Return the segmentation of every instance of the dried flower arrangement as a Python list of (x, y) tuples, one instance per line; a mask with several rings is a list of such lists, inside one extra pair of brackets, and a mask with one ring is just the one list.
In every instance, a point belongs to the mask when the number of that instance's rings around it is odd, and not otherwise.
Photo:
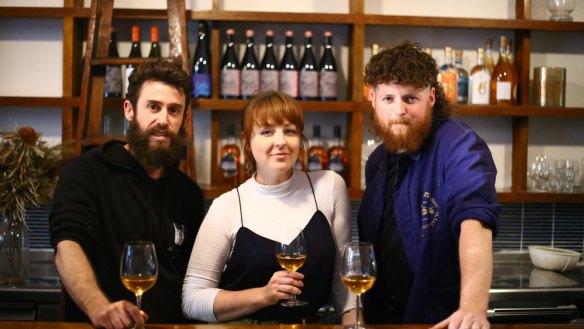
[(27, 207), (34, 207), (51, 199), (58, 172), (63, 163), (64, 148), (60, 145), (50, 146), (40, 139), (40, 135), (32, 127), (23, 127), (14, 132), (0, 131), (0, 214), (2, 218), (0, 222), (0, 282), (16, 283), (26, 281), (28, 277), (28, 236), (30, 231), (25, 220)]
[(15, 132), (0, 131), (0, 213), (3, 217), (9, 215), (18, 221), (24, 223), (26, 207), (34, 206), (50, 200), (58, 172), (62, 162), (63, 149), (61, 145), (50, 146), (44, 141), (40, 139), (40, 135), (31, 127), (21, 127)]

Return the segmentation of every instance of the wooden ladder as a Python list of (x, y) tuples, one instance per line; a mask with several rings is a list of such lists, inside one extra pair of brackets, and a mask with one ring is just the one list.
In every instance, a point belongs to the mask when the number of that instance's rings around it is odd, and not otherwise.
[[(80, 105), (77, 123), (75, 152), (80, 155), (84, 146), (99, 144), (105, 140), (100, 131), (104, 98), (105, 65), (124, 65), (131, 64), (136, 65), (142, 63), (145, 59), (137, 58), (107, 58), (113, 11), (113, 0), (92, 0), (89, 19), (85, 55), (83, 62), (82, 80), (80, 95)], [(169, 59), (181, 64), (183, 69), (190, 74), (186, 21), (185, 0), (167, 0), (167, 11), (170, 51)], [(187, 143), (186, 157), (181, 161), (181, 169), (194, 180), (196, 179), (193, 131), (192, 126), (192, 115), (189, 104), (189, 109), (185, 118), (185, 124)]]

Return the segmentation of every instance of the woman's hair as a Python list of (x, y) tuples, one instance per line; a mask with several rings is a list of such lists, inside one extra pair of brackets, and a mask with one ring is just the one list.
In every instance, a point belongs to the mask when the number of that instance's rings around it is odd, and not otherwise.
[(429, 54), (425, 53), (419, 44), (409, 41), (405, 41), (395, 46), (386, 48), (371, 58), (365, 69), (364, 83), (373, 87), (385, 83), (392, 83), (412, 86), (416, 88), (434, 87), (436, 100), (433, 109), (433, 117), (436, 119), (444, 119), (449, 117), (453, 107), (448, 102), (444, 93), (443, 87), (437, 79), (438, 73), (438, 67), (436, 62)]
[(290, 96), (280, 91), (268, 90), (270, 91), (261, 92), (253, 96), (244, 106), (241, 118), (241, 138), (244, 155), (247, 161), (245, 169), (247, 174), (251, 177), (256, 170), (257, 166), (251, 150), (250, 141), (255, 128), (259, 126), (272, 125), (279, 125), (287, 122), (295, 125), (298, 131), (300, 138), (300, 153), (305, 152), (308, 142), (307, 138), (303, 135), (304, 123), (304, 118), (302, 109), (298, 103)]

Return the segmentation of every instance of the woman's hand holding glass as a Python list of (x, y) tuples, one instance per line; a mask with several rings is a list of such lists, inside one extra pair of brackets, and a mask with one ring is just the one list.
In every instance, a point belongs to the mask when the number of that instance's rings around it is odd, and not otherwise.
[[(304, 237), (302, 230), (298, 230), (298, 234), (296, 236), (291, 242), (287, 243), (283, 240), (276, 243), (276, 258), (281, 267), (291, 272), (295, 272), (297, 270), (305, 263), (307, 256), (306, 246)], [(297, 299), (296, 295), (292, 294), (291, 298), (287, 301), (281, 303), (282, 306), (289, 307), (302, 306), (307, 304), (307, 302)]]

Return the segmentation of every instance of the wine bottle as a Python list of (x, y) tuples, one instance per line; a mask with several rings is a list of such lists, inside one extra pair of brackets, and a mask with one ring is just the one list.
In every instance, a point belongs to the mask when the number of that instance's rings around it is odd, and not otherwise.
[(455, 60), (454, 65), (456, 69), (457, 77), (457, 102), (460, 104), (464, 104), (468, 103), (468, 73), (463, 67), (462, 61), (463, 55), (463, 51), (460, 49), (455, 49)]
[(491, 73), (487, 67), (484, 63), (484, 48), (477, 48), (477, 64), (472, 68), (470, 72), (469, 83), (469, 103), (476, 105), (484, 105), (489, 104), (490, 98), (490, 87)]
[(225, 32), (227, 36), (226, 41), (226, 48), (221, 63), (221, 67), (220, 94), (222, 98), (240, 98), (240, 76), (241, 68), (235, 47), (235, 33), (234, 29), (229, 29)]
[(255, 52), (255, 43), (254, 30), (248, 29), (246, 32), (246, 42), (245, 40), (246, 47), (241, 67), (241, 98), (247, 99), (259, 91), (260, 83), (260, 74), (258, 61)]
[(148, 57), (151, 58), (159, 58), (161, 57), (161, 53), (159, 41), (159, 31), (158, 26), (151, 26), (151, 44), (150, 51)]
[(263, 58), (261, 63), (260, 70), (260, 91), (273, 90), (278, 90), (279, 86), (279, 68), (274, 51), (274, 34), (272, 30), (267, 30), (265, 34), (265, 50)]
[(322, 142), (321, 137), (321, 131), (319, 125), (313, 125), (313, 135), (312, 146), (308, 149), (307, 156), (307, 170), (309, 171), (322, 170), (328, 168), (328, 159), (327, 152)]
[(485, 65), (489, 70), (491, 74), (493, 73), (495, 65), (494, 66), (493, 51), (493, 43), (491, 38), (488, 38), (486, 42), (486, 46), (484, 56), (484, 61)]
[(304, 37), (304, 51), (302, 59), (301, 58), (299, 77), (299, 98), (302, 100), (318, 100), (318, 69), (313, 50), (312, 31), (305, 31)]
[[(142, 58), (141, 48), (141, 44), (140, 27), (138, 26), (132, 26), (132, 39), (131, 50), (128, 57), (131, 58)], [(134, 64), (127, 64), (126, 67), (126, 94), (129, 83), (129, 78), (134, 68)]]
[(193, 93), (193, 97), (198, 98), (211, 98), (211, 57), (210, 52), (208, 30), (207, 23), (201, 20), (198, 24), (198, 37), (193, 63), (192, 76), (194, 88)]
[[(363, 87), (363, 99), (369, 101), (371, 101), (369, 90), (370, 87), (366, 84), (364, 82)], [(375, 43), (373, 43), (371, 47), (371, 57), (375, 56), (379, 51), (379, 44)]]
[(341, 127), (337, 125), (333, 129), (333, 140), (331, 146), (328, 151), (328, 156), (329, 162), (328, 169), (332, 170), (336, 172), (340, 175), (347, 181), (348, 165), (349, 161), (348, 152), (344, 145), (343, 141), (341, 137)]
[(281, 63), (280, 70), (280, 78), (279, 85), (280, 91), (285, 93), (294, 98), (298, 97), (298, 68), (296, 58), (294, 52), (294, 36), (293, 31), (289, 30), (285, 32), (285, 50), (283, 58)]
[(514, 66), (514, 57), (512, 49), (512, 41), (511, 39), (507, 39), (506, 49), (505, 54), (506, 54), (507, 62), (510, 64), (508, 65)]
[[(106, 65), (105, 81), (104, 86), (104, 97), (122, 97), (122, 86), (121, 65)], [(109, 44), (108, 47), (108, 58), (119, 58), (119, 54), (117, 46), (117, 34), (115, 28), (111, 27)]]
[(447, 100), (452, 103), (456, 103), (458, 94), (457, 75), (456, 69), (452, 63), (452, 48), (447, 46), (445, 49), (445, 62), (440, 68), (438, 76), (438, 82), (440, 82), (444, 90), (445, 95)]
[(337, 98), (337, 65), (332, 50), (332, 32), (328, 31), (324, 31), (324, 51), (320, 61), (319, 88), (320, 99), (323, 101), (335, 101)]
[(236, 142), (235, 137), (235, 128), (234, 124), (227, 124), (227, 137), (225, 145), (222, 146), (220, 152), (220, 168), (224, 181), (228, 185), (233, 186), (237, 186), (239, 182), (240, 162), (240, 158), (241, 152), (239, 147)]
[(500, 36), (500, 51), (498, 60), (491, 77), (491, 84), (490, 103), (493, 105), (516, 105), (517, 75), (514, 66), (510, 65), (507, 59), (506, 53), (507, 39), (505, 36)]

